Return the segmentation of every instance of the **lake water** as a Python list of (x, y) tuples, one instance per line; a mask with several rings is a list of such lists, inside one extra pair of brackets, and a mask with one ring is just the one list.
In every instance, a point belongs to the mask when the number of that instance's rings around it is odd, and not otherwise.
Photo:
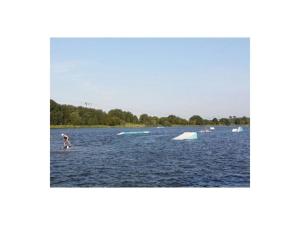
[[(50, 146), (50, 187), (250, 187), (250, 127), (243, 127), (244, 131), (239, 133), (231, 133), (232, 127), (215, 127), (215, 130), (209, 133), (200, 133), (201, 127), (173, 127), (169, 128), (148, 128), (138, 129), (104, 128), (58, 129), (51, 129)], [(186, 131), (193, 131), (198, 132), (198, 139), (178, 141), (171, 139)], [(63, 141), (60, 133), (69, 134), (72, 145), (71, 151), (62, 151)], [(124, 131), (151, 131), (147, 134), (116, 135)]]

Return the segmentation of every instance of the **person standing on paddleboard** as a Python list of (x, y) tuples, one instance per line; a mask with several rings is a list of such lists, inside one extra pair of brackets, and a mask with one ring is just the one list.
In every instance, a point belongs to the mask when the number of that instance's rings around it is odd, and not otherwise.
[(63, 137), (64, 141), (64, 149), (67, 149), (71, 147), (71, 142), (70, 144), (69, 137), (67, 135), (63, 134), (60, 135)]

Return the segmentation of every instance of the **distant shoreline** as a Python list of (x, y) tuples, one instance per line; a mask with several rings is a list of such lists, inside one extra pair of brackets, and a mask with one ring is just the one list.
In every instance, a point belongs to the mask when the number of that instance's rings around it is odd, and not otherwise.
[(142, 128), (147, 126), (140, 124), (126, 124), (124, 125), (111, 126), (107, 125), (50, 125), (51, 130), (52, 129), (69, 128)]
[(124, 125), (113, 126), (103, 125), (50, 125), (50, 129), (58, 129), (77, 128), (154, 128), (158, 127), (162, 128), (175, 127), (237, 127), (239, 126), (248, 127), (251, 125), (227, 125), (229, 126), (223, 125), (175, 125), (163, 127), (161, 126), (148, 126), (141, 124), (126, 124)]

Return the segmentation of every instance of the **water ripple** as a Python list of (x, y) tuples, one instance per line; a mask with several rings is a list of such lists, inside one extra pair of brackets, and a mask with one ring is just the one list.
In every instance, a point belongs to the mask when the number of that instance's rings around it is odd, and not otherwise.
[[(216, 131), (209, 133), (198, 133), (198, 139), (186, 141), (173, 141), (172, 138), (186, 131), (196, 131), (200, 128), (181, 128), (148, 129), (151, 134), (133, 135), (115, 135), (127, 129), (51, 129), (50, 156), (50, 181), (51, 187), (250, 187), (250, 133), (249, 128), (244, 128), (244, 132), (238, 133), (231, 133), (231, 127), (216, 127)], [(62, 142), (60, 133), (67, 133), (71, 138), (73, 151), (67, 152), (62, 151)]]

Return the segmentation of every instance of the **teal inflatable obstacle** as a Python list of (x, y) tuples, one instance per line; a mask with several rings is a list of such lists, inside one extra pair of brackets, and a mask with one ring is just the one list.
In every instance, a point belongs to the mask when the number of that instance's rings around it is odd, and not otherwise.
[(116, 135), (124, 135), (139, 134), (147, 134), (151, 132), (149, 131), (133, 131), (129, 132), (121, 132)]

